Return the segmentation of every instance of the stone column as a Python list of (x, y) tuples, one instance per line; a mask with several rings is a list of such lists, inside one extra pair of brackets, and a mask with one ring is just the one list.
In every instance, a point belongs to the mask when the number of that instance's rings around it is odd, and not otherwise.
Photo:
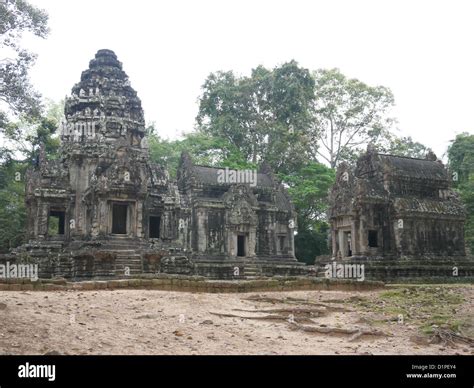
[(28, 240), (33, 239), (34, 239), (35, 235), (35, 218), (33, 215), (35, 212), (35, 205), (33, 201), (26, 207), (27, 217), (27, 232)]
[(98, 211), (98, 216), (99, 234), (105, 235), (112, 232), (111, 228), (112, 220), (112, 214), (109, 214), (108, 207), (106, 201), (106, 200), (101, 198), (100, 200), (99, 198)]
[(353, 219), (351, 222), (351, 241), (352, 255), (358, 254), (359, 250), (358, 243), (358, 239), (356, 223)]
[(137, 218), (136, 203), (128, 203), (127, 210), (128, 211), (127, 218), (127, 235), (130, 236), (137, 236)]
[(247, 256), (251, 257), (255, 257), (256, 237), (256, 228), (253, 227), (249, 229), (248, 246)]
[(42, 203), (38, 208), (38, 237), (43, 238), (47, 237), (48, 229), (48, 217), (49, 207), (47, 203)]
[(337, 235), (337, 231), (335, 228), (334, 224), (333, 222), (331, 233), (332, 254), (333, 257), (337, 257), (337, 240), (338, 236)]
[(289, 229), (288, 238), (288, 254), (292, 257), (294, 258), (295, 256), (294, 243), (294, 229)]
[(140, 200), (135, 203), (136, 220), (136, 226), (135, 228), (137, 237), (142, 238), (144, 237), (143, 226), (143, 204), (141, 200)]
[(359, 244), (360, 252), (363, 256), (368, 254), (368, 232), (366, 227), (366, 223), (363, 219), (363, 217), (361, 217), (359, 223)]
[(228, 254), (231, 258), (235, 258), (237, 254), (236, 248), (237, 246), (237, 236), (234, 230), (232, 229), (227, 229), (227, 252)]
[(403, 229), (400, 229), (398, 226), (398, 220), (396, 217), (393, 223), (394, 236), (395, 248), (398, 255), (402, 255), (403, 254), (401, 240), (401, 234), (403, 233)]
[(346, 252), (346, 248), (344, 236), (344, 231), (341, 229), (339, 229), (338, 232), (339, 244), (339, 248), (342, 258), (346, 257), (347, 256)]
[(207, 232), (206, 228), (207, 220), (207, 213), (204, 209), (201, 209), (197, 210), (197, 229), (198, 251), (201, 252), (205, 252), (207, 249)]

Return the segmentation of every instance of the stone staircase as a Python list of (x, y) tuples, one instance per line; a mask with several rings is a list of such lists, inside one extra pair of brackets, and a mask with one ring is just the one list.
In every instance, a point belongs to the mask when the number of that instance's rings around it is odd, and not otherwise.
[(134, 250), (119, 250), (114, 252), (116, 254), (115, 271), (116, 276), (120, 276), (121, 277), (126, 276), (126, 268), (130, 269), (128, 272), (129, 276), (134, 275), (143, 274), (143, 265), (141, 255)]
[(247, 262), (246, 264), (245, 262), (243, 274), (246, 279), (253, 279), (257, 278), (261, 275), (261, 271), (259, 267), (256, 263), (252, 262)]
[[(106, 251), (116, 255), (115, 268), (114, 274), (119, 277), (124, 277), (142, 274), (143, 272), (143, 266), (142, 257), (139, 250), (148, 248), (148, 244), (144, 242), (128, 238), (113, 238), (101, 244), (100, 250)], [(130, 275), (126, 275), (126, 268), (128, 268), (127, 273)], [(134, 249), (130, 249), (133, 245)]]
[(108, 240), (101, 245), (100, 249), (114, 251), (128, 250), (132, 246), (136, 248), (135, 251), (142, 249), (147, 249), (150, 245), (146, 242), (138, 240), (126, 238), (117, 238)]

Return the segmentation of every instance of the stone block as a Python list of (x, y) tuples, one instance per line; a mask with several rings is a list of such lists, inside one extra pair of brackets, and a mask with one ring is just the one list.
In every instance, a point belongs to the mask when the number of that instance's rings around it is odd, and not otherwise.
[(9, 285), (9, 290), (12, 291), (21, 291), (22, 284), (20, 283), (12, 283), (10, 284)]
[(43, 284), (43, 290), (46, 291), (54, 291), (65, 290), (66, 288), (66, 286), (64, 285), (55, 284), (45, 283), (47, 284)]
[(116, 280), (112, 280), (108, 281), (107, 286), (107, 288), (113, 289), (118, 288), (125, 288), (129, 286), (129, 281), (126, 279), (118, 279)]

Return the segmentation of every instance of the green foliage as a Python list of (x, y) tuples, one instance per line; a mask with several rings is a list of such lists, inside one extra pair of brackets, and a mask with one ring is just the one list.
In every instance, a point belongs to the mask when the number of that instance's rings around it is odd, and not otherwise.
[(193, 162), (198, 165), (215, 166), (219, 166), (240, 169), (255, 168), (255, 165), (247, 162), (240, 151), (223, 139), (210, 137), (201, 133), (191, 133), (181, 140), (172, 140), (162, 139), (157, 135), (152, 135), (149, 140), (150, 156), (152, 160), (167, 168), (171, 177), (176, 177), (176, 173), (182, 151), (188, 151), (193, 158)]
[(322, 164), (315, 162), (310, 162), (296, 173), (289, 175), (280, 174), (280, 178), (288, 187), (288, 191), (294, 203), (298, 216), (298, 234), (295, 238), (296, 255), (299, 260), (313, 265), (315, 257), (321, 255), (329, 253), (328, 240), (327, 241), (329, 226), (325, 219), (328, 204), (327, 199), (329, 190), (335, 180), (335, 171)]
[[(41, 141), (46, 143), (47, 149), (51, 154), (58, 144), (50, 136), (54, 131), (54, 123), (47, 117), (41, 117), (42, 107), (39, 95), (30, 84), (28, 73), (35, 60), (35, 55), (21, 47), (22, 38), (25, 32), (44, 39), (48, 33), (47, 21), (48, 17), (46, 13), (23, 0), (16, 0), (0, 3), (0, 48), (5, 57), (0, 58), (0, 127), (0, 134), (2, 141), (0, 152), (0, 251), (5, 252), (11, 247), (15, 247), (23, 242), (26, 213), (24, 199), (24, 180), (27, 163), (13, 160), (20, 154), (28, 159), (32, 157), (34, 149)], [(17, 121), (11, 122), (13, 116)]]
[(41, 112), (40, 96), (32, 87), (29, 80), (28, 72), (35, 60), (35, 55), (22, 48), (20, 43), (24, 33), (30, 33), (38, 37), (45, 38), (48, 33), (48, 17), (46, 13), (23, 0), (16, 0), (0, 4), (0, 47), (8, 58), (0, 58), (0, 78), (2, 82), (0, 86), (0, 100), (6, 104), (8, 111), (0, 110), (0, 130), (4, 129), (9, 121), (9, 114), (31, 118), (38, 118)]
[(370, 86), (356, 79), (349, 79), (337, 69), (320, 69), (313, 73), (315, 81), (315, 115), (317, 131), (313, 135), (313, 141), (320, 140), (322, 146), (318, 153), (333, 169), (341, 162), (353, 159), (361, 148), (369, 143), (378, 144), (383, 142), (389, 133), (394, 121), (388, 114), (394, 103), (393, 93), (388, 88), (381, 86)]
[(199, 131), (211, 137), (224, 140), (241, 153), (245, 161), (255, 165), (264, 161), (270, 164), (276, 172), (289, 172), (294, 171), (312, 157), (306, 131), (313, 124), (312, 105), (314, 97), (314, 82), (308, 70), (299, 67), (295, 60), (273, 69), (269, 70), (261, 66), (253, 69), (250, 77), (237, 77), (231, 72), (219, 72), (209, 75), (204, 84), (197, 119), (197, 124)]
[(307, 264), (313, 265), (317, 256), (326, 255), (330, 253), (328, 242), (329, 227), (328, 223), (322, 221), (315, 223), (311, 229), (301, 227), (295, 237), (295, 254), (298, 260)]
[(149, 135), (149, 146), (150, 156), (151, 160), (166, 168), (172, 177), (176, 176), (177, 167), (179, 162), (180, 152), (178, 148), (179, 142), (162, 139), (157, 135)]
[(48, 235), (50, 236), (54, 236), (58, 235), (59, 229), (59, 218), (57, 217), (49, 217), (48, 224)]
[(451, 143), (448, 149), (449, 166), (451, 171), (457, 173), (457, 180), (454, 180), (454, 184), (459, 187), (459, 186), (467, 183), (470, 177), (474, 172), (474, 136), (467, 133), (462, 133), (455, 138)]
[[(15, 122), (10, 122), (5, 129), (3, 136), (7, 140), (0, 150), (0, 252), (5, 252), (10, 248), (15, 247), (24, 242), (26, 216), (25, 199), (25, 174), (27, 168), (35, 158), (40, 144), (45, 145), (45, 153), (49, 159), (56, 158), (59, 146), (59, 139), (55, 134), (62, 116), (63, 103), (48, 102), (48, 110), (46, 115), (28, 120), (23, 119)], [(22, 161), (14, 160), (21, 156)]]
[(315, 223), (323, 219), (327, 208), (327, 198), (329, 190), (335, 180), (335, 171), (322, 164), (315, 162), (309, 162), (297, 172), (290, 175), (278, 174), (281, 179), (288, 187), (288, 191), (291, 197), (301, 219), (301, 226), (305, 228), (310, 227)]
[[(35, 55), (22, 48), (20, 44), (24, 33), (30, 33), (38, 37), (45, 38), (48, 32), (47, 22), (48, 18), (46, 13), (23, 0), (16, 0), (0, 4), (0, 47), (2, 51), (8, 58), (0, 58), (0, 100), (4, 109), (0, 109), (0, 134), (3, 138), (0, 153), (0, 251), (5, 251), (22, 243), (24, 238), (24, 229), (26, 214), (24, 199), (24, 180), (27, 163), (13, 160), (20, 154), (27, 159), (32, 158), (34, 149), (42, 140), (46, 145), (48, 152), (52, 153), (58, 142), (53, 140), (49, 135), (55, 131), (54, 124), (49, 117), (41, 117), (42, 106), (39, 95), (30, 84), (28, 73), (35, 60)], [(12, 122), (10, 117), (17, 117), (17, 121)]]
[(474, 174), (471, 174), (466, 184), (460, 187), (461, 197), (466, 207), (467, 216), (465, 228), (465, 240), (466, 244), (470, 249), (471, 253), (474, 253)]
[(25, 119), (23, 118), (17, 121), (11, 122), (4, 128), (3, 136), (7, 141), (0, 149), (0, 161), (4, 161), (16, 158), (20, 156), (26, 160), (33, 160), (37, 154), (40, 145), (44, 144), (46, 155), (51, 159), (56, 158), (60, 143), (56, 133), (62, 119), (63, 119), (64, 101), (57, 103), (51, 101), (47, 101), (47, 105), (46, 114), (35, 118)]
[(431, 150), (429, 148), (420, 143), (415, 141), (410, 137), (398, 137), (393, 135), (389, 139), (389, 144), (387, 148), (382, 150), (386, 153), (393, 155), (409, 157), (416, 158), (425, 158), (426, 154)]
[(454, 186), (458, 191), (466, 207), (467, 217), (465, 228), (465, 238), (466, 244), (470, 249), (474, 253), (474, 136), (467, 133), (463, 133), (455, 137), (448, 149), (448, 153), (449, 167), (454, 179), (453, 180)]
[(17, 246), (24, 242), (26, 214), (26, 209), (24, 199), (25, 191), (24, 180), (27, 164), (14, 161), (10, 161), (0, 166), (0, 252), (7, 252), (9, 249)]

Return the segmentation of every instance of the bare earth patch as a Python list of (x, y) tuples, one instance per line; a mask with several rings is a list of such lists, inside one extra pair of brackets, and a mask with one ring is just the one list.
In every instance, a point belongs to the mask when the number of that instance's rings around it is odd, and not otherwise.
[(0, 292), (0, 354), (43, 354), (52, 352), (62, 354), (161, 354), (165, 355), (234, 354), (428, 354), (473, 354), (474, 286), (431, 286), (402, 286), (388, 290), (363, 292), (327, 291), (306, 291), (233, 294), (214, 294), (145, 290), (26, 292)]

